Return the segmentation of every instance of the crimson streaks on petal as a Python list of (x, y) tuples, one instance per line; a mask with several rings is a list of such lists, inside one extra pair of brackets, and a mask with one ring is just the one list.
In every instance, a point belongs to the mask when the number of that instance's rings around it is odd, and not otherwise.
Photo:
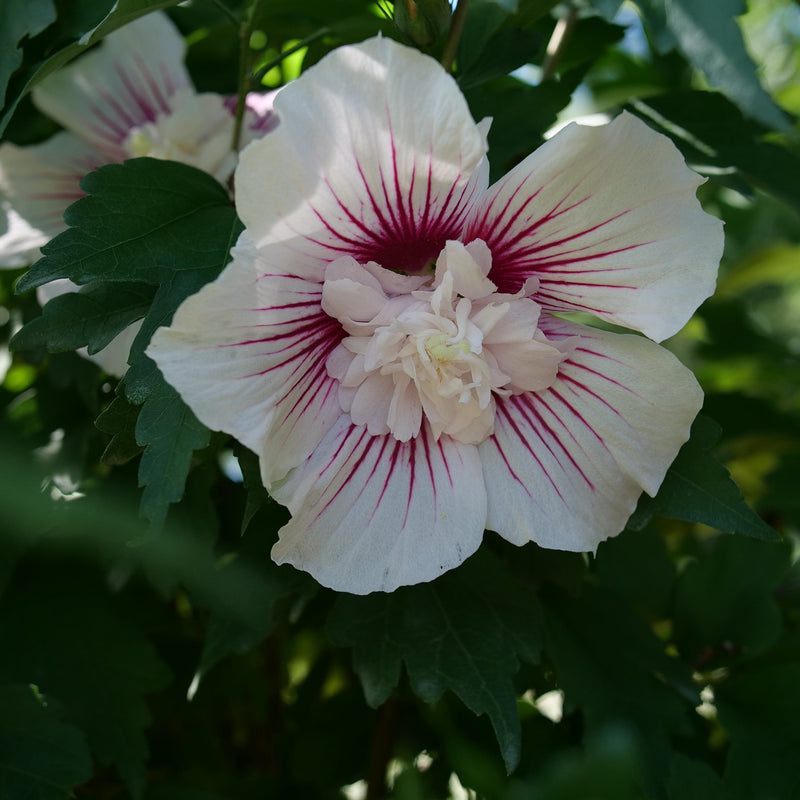
[(274, 106), (282, 122), (276, 131), (243, 152), (236, 181), (238, 213), (258, 247), (277, 241), (288, 244), (297, 253), (289, 268), (321, 281), (327, 263), (347, 254), (362, 263), (373, 260), (387, 268), (409, 272), (419, 271), (438, 255), (446, 240), (458, 238), (468, 211), (487, 183), (485, 131), (474, 123), (453, 79), (426, 57), (386, 39), (373, 39), (357, 47), (339, 48), (277, 95)]
[[(96, 49), (50, 76), (33, 90), (34, 103), (45, 113), (79, 136), (105, 155), (108, 161), (121, 161), (130, 155), (122, 145), (131, 129), (156, 120), (159, 115), (170, 113), (172, 97), (177, 91), (194, 88), (183, 63), (185, 45), (182, 37), (163, 14), (150, 14), (115, 31)], [(145, 58), (145, 52), (154, 56)]]
[(654, 133), (642, 121), (624, 113), (608, 125), (596, 127), (569, 125), (492, 186), (473, 209), (466, 227), (465, 239), (482, 238), (494, 254), (492, 278), (501, 290), (516, 291), (528, 277), (537, 277), (541, 283), (535, 299), (551, 311), (587, 311), (611, 322), (641, 331), (657, 342), (679, 331), (700, 303), (713, 293), (723, 240), (721, 222), (702, 211), (694, 191), (704, 180), (687, 168), (679, 152), (666, 137)]
[(362, 594), (431, 579), (468, 557), (486, 525), (512, 542), (588, 551), (623, 527), (642, 489), (654, 494), (703, 400), (695, 379), (671, 354), (644, 338), (598, 331), (558, 319), (547, 312), (585, 310), (660, 338), (678, 329), (712, 288), (721, 244), (720, 224), (703, 213), (694, 195), (700, 179), (688, 170), (672, 144), (627, 115), (602, 131), (569, 128), (486, 191), (485, 130), (472, 121), (456, 86), (434, 61), (386, 39), (337, 50), (284, 89), (275, 102), (282, 123), (275, 133), (245, 150), (236, 178), (238, 208), (248, 230), (232, 261), (216, 282), (182, 305), (171, 328), (157, 331), (149, 352), (206, 425), (230, 432), (259, 454), (265, 483), (292, 514), (272, 552), (276, 560), (293, 564), (333, 588)]
[(308, 460), (291, 473), (285, 482), (272, 490), (276, 499), (289, 508), (293, 518), (281, 531), (271, 554), (278, 563), (290, 563), (309, 572), (323, 585), (355, 592), (390, 591), (402, 585), (432, 580), (460, 563), (477, 549), (481, 541), (486, 513), (486, 497), (477, 450), (444, 437), (436, 441), (426, 426), (417, 438), (403, 444), (389, 435), (371, 437), (363, 427), (355, 427), (344, 414)]
[(337, 383), (326, 373), (326, 360), (343, 336), (340, 327), (321, 310), (321, 286), (290, 275), (269, 273), (270, 268), (244, 235), (232, 252), (233, 260), (218, 279), (180, 305), (169, 328), (158, 329), (147, 351), (174, 387), (189, 401), (193, 411), (208, 428), (227, 431), (261, 456), (263, 480), (268, 488), (309, 455), (341, 413), (337, 395)]
[(488, 526), (517, 545), (532, 540), (545, 547), (574, 551), (594, 550), (601, 540), (620, 532), (632, 512), (642, 489), (653, 496), (682, 444), (688, 439), (690, 425), (702, 405), (702, 393), (692, 373), (668, 351), (641, 337), (604, 332), (551, 317), (543, 322), (548, 339), (572, 342), (572, 352), (562, 364), (557, 381), (546, 391), (519, 395), (499, 400), (495, 434), (479, 446), (489, 500)]

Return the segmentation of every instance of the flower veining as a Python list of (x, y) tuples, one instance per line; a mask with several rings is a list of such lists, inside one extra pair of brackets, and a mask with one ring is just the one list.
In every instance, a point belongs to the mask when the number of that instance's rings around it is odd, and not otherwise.
[[(702, 393), (690, 371), (657, 342), (677, 332), (712, 289), (722, 248), (721, 224), (701, 209), (694, 192), (701, 182), (671, 142), (625, 112), (604, 128), (567, 127), (489, 186), (487, 125), (475, 122), (456, 83), (436, 61), (384, 37), (333, 52), (281, 90), (274, 103), (281, 125), (243, 151), (235, 177), (236, 211), (246, 227), (219, 278), (180, 305), (169, 327), (157, 330), (147, 352), (203, 423), (230, 434), (259, 455), (263, 483), (291, 515), (272, 550), (273, 559), (306, 570), (326, 586), (361, 594), (434, 579), (462, 562), (478, 547), (486, 527), (513, 543), (587, 552), (623, 529), (643, 490), (654, 496), (702, 404)], [(645, 335), (624, 334), (578, 324), (562, 315), (577, 311)]]
[(214, 94), (196, 94), (188, 89), (181, 89), (171, 100), (171, 111), (157, 115), (156, 121), (148, 121), (130, 130), (122, 145), (132, 158), (146, 156), (155, 158), (179, 161), (210, 173), (221, 182), (225, 182), (231, 175), (236, 165), (236, 154), (230, 149), (235, 121), (227, 107), (222, 96)]

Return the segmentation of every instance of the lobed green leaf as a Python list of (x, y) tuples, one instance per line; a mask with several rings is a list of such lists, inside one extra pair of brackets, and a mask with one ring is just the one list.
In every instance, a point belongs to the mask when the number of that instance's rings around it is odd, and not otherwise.
[(693, 425), (690, 439), (681, 449), (655, 498), (643, 497), (627, 526), (635, 530), (643, 528), (655, 514), (677, 519), (701, 523), (725, 532), (740, 533), (766, 540), (779, 540), (779, 534), (759, 517), (753, 509), (748, 506), (726, 468), (713, 455), (712, 449), (722, 432), (718, 425), (708, 418), (700, 415)]
[(516, 581), (484, 548), (458, 569), (429, 584), (401, 588), (390, 594), (375, 594), (362, 597), (341, 595), (328, 622), (329, 633), (336, 642), (352, 646), (354, 662), (370, 706), (383, 704), (398, 683), (404, 662), (414, 692), (427, 703), (434, 702), (449, 688), (475, 713), (489, 715), (507, 768), (511, 772), (520, 758), (520, 726), (512, 677), (519, 667), (519, 660), (536, 661), (541, 645), (541, 613), (536, 596)]

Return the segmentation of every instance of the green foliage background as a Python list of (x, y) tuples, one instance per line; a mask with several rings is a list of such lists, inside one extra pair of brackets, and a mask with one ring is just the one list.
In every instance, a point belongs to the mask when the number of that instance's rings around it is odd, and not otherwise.
[[(490, 156), (495, 179), (537, 146), (559, 118), (626, 108), (672, 138), (694, 168), (710, 178), (700, 191), (705, 208), (726, 221), (726, 249), (717, 293), (668, 345), (696, 372), (706, 392), (705, 408), (656, 499), (644, 498), (622, 534), (590, 556), (509, 545), (490, 533), (478, 554), (434, 583), (363, 597), (335, 594), (267, 556), (287, 512), (265, 496), (254, 455), (201, 426), (143, 353), (150, 335), (187, 295), (218, 274), (241, 227), (224, 190), (209, 177), (182, 165), (142, 159), (102, 168), (85, 179), (86, 196), (66, 212), (70, 229), (51, 243), (33, 268), (0, 273), (0, 798), (132, 798), (136, 800), (232, 800), (341, 797), (662, 800), (793, 800), (800, 782), (800, 568), (797, 557), (800, 519), (800, 5), (784, 0), (643, 0), (634, 5), (611, 0), (471, 0), (454, 68), (476, 118), (491, 115)], [(344, 0), (197, 0), (178, 6), (168, 0), (4, 0), (0, 6), (0, 124), (10, 142), (32, 144), (55, 130), (25, 94), (33, 84), (112, 30), (148, 11), (166, 7), (190, 43), (188, 64), (199, 90), (236, 92), (240, 41), (253, 41), (248, 70), (272, 87), (288, 81), (331, 49), (381, 32), (441, 54), (448, 15), (432, 0), (421, 24), (406, 0), (393, 26), (391, 4)], [(145, 318), (120, 385), (71, 351), (80, 346), (99, 349), (131, 320)], [(85, 287), (39, 310), (32, 286), (67, 276)], [(557, 23), (567, 28), (563, 46), (547, 55)], [(226, 466), (237, 457), (245, 482), (230, 479)]]

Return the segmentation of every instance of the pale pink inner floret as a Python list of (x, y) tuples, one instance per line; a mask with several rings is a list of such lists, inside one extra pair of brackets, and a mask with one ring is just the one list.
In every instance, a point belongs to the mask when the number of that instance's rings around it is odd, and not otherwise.
[(171, 113), (160, 113), (155, 121), (146, 123), (131, 130), (123, 144), (130, 157), (148, 157), (178, 161), (208, 172), (223, 184), (231, 175), (236, 165), (236, 156), (232, 149), (234, 118), (225, 104), (223, 97), (215, 94), (196, 94), (190, 89), (182, 89), (171, 98)]
[(569, 342), (551, 343), (537, 327), (541, 308), (528, 296), (537, 289), (537, 280), (529, 280), (517, 294), (500, 293), (487, 275), (491, 266), (491, 252), (480, 238), (466, 245), (449, 240), (436, 261), (435, 274), (406, 276), (387, 270), (372, 262), (362, 266), (349, 255), (335, 260), (326, 268), (322, 302), (323, 311), (340, 322), (347, 335), (325, 363), (329, 374), (340, 382), (339, 402), (356, 425), (364, 425), (372, 436), (390, 433), (402, 443), (418, 435), (425, 418), (437, 440), (443, 433), (462, 443), (478, 444), (494, 431), (495, 397), (547, 389), (556, 379), (558, 368), (571, 346)]

